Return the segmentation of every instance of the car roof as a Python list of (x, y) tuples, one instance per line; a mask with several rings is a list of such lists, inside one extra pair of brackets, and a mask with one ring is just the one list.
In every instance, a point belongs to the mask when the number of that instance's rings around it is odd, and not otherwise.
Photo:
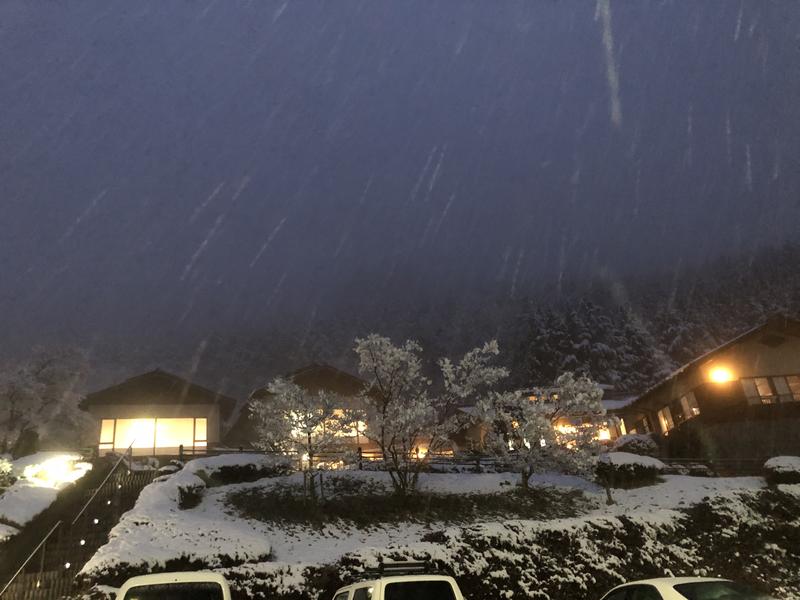
[(441, 581), (454, 582), (453, 578), (449, 576), (439, 575), (433, 575), (416, 574), (412, 575), (390, 575), (384, 576), (374, 579), (358, 581), (338, 589), (336, 594), (356, 588), (368, 586), (373, 586), (381, 582), (385, 584), (392, 583), (414, 581)]
[(223, 576), (218, 573), (207, 571), (197, 571), (195, 572), (178, 572), (151, 574), (138, 576), (131, 578), (125, 582), (123, 587), (129, 588), (139, 586), (168, 583), (197, 582), (214, 582), (227, 585), (227, 582)]
[(723, 578), (703, 577), (688, 577), (664, 577), (630, 581), (617, 586), (609, 591), (613, 591), (627, 586), (638, 585), (652, 585), (656, 587), (667, 586), (671, 586), (689, 583), (709, 582), (718, 581), (731, 581)]

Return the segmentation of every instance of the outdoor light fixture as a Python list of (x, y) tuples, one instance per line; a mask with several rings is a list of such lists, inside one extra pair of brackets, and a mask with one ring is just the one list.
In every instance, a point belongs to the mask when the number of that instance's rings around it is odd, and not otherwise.
[(97, 525), (99, 523), (99, 519), (98, 518), (94, 518), (93, 520), (93, 524)]
[(81, 539), (79, 543), (82, 546), (84, 546), (86, 542), (85, 539)]
[(716, 367), (711, 370), (709, 375), (712, 382), (720, 384), (729, 382), (734, 379), (734, 375), (732, 371), (728, 368), (724, 367)]
[(71, 563), (70, 562), (66, 562), (64, 566), (65, 566), (65, 569), (69, 569), (71, 567)]

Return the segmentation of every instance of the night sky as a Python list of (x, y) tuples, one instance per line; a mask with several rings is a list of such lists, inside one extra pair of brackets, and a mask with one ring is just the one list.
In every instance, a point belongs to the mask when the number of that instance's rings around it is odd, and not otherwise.
[(380, 304), (429, 302), (487, 288), (508, 295), (603, 273), (626, 277), (698, 263), (721, 254), (742, 254), (798, 236), (800, 227), (800, 4), (794, 0), (576, 1), (302, 1), (78, 0), (71, 2), (4, 0), (0, 6), (0, 317), (6, 345), (99, 333), (141, 335), (166, 328), (251, 328), (286, 318)]

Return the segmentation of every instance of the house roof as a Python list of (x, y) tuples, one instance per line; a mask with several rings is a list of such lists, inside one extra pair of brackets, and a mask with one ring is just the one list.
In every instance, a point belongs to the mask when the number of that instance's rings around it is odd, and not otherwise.
[(219, 406), (222, 418), (226, 420), (237, 404), (236, 400), (167, 372), (157, 369), (131, 378), (118, 384), (88, 394), (80, 404), (84, 408), (95, 406), (121, 405), (186, 404), (215, 404)]
[(783, 315), (778, 315), (769, 318), (761, 324), (731, 339), (682, 366), (641, 394), (632, 404), (638, 404), (664, 388), (672, 384), (677, 377), (684, 374), (688, 374), (706, 364), (716, 356), (734, 346), (745, 342), (749, 340), (759, 338), (769, 344), (769, 336), (781, 336), (788, 335), (800, 338), (800, 321)]
[[(311, 364), (285, 376), (285, 378), (293, 382), (311, 393), (322, 391), (332, 392), (345, 397), (353, 397), (361, 393), (367, 385), (365, 381), (349, 373), (332, 366), (324, 364)], [(255, 390), (251, 395), (250, 399), (261, 399), (266, 397), (270, 394), (265, 386)]]

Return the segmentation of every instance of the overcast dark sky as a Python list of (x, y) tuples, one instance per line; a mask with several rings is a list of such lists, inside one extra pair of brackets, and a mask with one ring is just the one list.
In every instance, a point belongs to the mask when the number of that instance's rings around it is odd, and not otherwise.
[(608, 272), (616, 276), (693, 263), (723, 252), (743, 252), (798, 235), (800, 224), (800, 6), (796, 0), (574, 1), (292, 1), (77, 0), (70, 2), (3, 0), (0, 7), (0, 314), (7, 335), (29, 341), (58, 332), (144, 332), (177, 322), (191, 328), (248, 326), (279, 319), (288, 311), (313, 313), (352, 297), (368, 303), (429, 300), (482, 286), (513, 294), (538, 281)]

